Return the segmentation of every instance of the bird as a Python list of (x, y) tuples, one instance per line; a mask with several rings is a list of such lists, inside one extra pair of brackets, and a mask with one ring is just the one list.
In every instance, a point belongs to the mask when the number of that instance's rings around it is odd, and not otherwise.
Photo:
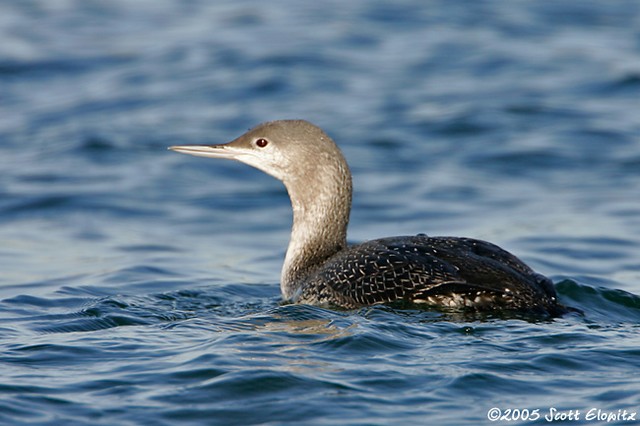
[(494, 244), (479, 239), (421, 234), (381, 238), (351, 245), (347, 243), (347, 233), (352, 201), (352, 176), (346, 160), (336, 143), (319, 127), (305, 120), (277, 120), (259, 124), (229, 143), (213, 145), (178, 145), (168, 147), (172, 151), (203, 157), (236, 160), (258, 169), (281, 181), (288, 192), (293, 212), (291, 235), (280, 276), (280, 288), (284, 301), (340, 309), (354, 309), (377, 304), (407, 303), (439, 309), (484, 312), (491, 311), (522, 311), (554, 315), (563, 312), (553, 282), (548, 278), (534, 271), (517, 257)]

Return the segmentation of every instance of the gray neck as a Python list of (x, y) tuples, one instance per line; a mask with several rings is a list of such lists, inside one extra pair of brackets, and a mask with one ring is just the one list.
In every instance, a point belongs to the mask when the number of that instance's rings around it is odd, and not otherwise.
[(351, 205), (352, 191), (351, 175), (344, 159), (340, 156), (331, 158), (330, 163), (308, 165), (301, 177), (290, 179), (284, 181), (291, 200), (293, 211), (293, 227), (281, 275), (281, 289), (285, 299), (290, 300), (295, 296), (297, 291), (317, 268), (323, 264), (327, 259), (347, 246), (346, 237)]

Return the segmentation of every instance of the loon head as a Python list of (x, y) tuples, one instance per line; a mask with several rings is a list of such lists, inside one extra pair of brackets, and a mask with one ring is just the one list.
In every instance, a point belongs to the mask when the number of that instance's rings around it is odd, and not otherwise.
[(313, 184), (313, 180), (322, 174), (348, 174), (348, 167), (339, 149), (334, 142), (322, 129), (305, 120), (279, 120), (260, 124), (229, 143), (216, 145), (194, 145), (172, 146), (168, 148), (177, 152), (204, 157), (230, 159), (242, 162), (258, 169), (282, 181), (288, 186), (298, 181), (305, 181), (309, 184)]

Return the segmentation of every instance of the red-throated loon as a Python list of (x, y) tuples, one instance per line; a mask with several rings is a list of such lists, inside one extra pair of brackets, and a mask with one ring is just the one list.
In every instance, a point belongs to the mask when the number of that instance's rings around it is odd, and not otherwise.
[(352, 196), (351, 174), (342, 153), (331, 138), (318, 127), (304, 120), (281, 120), (261, 124), (229, 143), (220, 145), (171, 146), (171, 150), (197, 156), (238, 160), (259, 169), (283, 182), (289, 194), (293, 210), (293, 227), (281, 274), (281, 292), (287, 301), (350, 309), (379, 303), (396, 302), (426, 303), (438, 307), (484, 310), (526, 310), (553, 314), (561, 311), (553, 283), (547, 278), (536, 273), (516, 257), (493, 244), (471, 238), (415, 236), (389, 237), (349, 246), (346, 239)]

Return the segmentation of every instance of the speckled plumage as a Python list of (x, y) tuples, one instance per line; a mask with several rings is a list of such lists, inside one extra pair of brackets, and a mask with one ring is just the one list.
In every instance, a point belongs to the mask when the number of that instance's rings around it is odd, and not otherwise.
[(344, 157), (332, 139), (316, 126), (303, 120), (280, 120), (261, 124), (228, 144), (205, 146), (171, 146), (174, 151), (205, 157), (234, 159), (255, 167), (281, 180), (289, 193), (293, 210), (293, 227), (281, 275), (281, 290), (285, 299), (292, 302), (348, 308), (398, 301), (427, 304), (441, 307), (480, 310), (525, 310), (553, 314), (562, 312), (552, 281), (536, 273), (516, 257), (493, 244), (468, 238), (415, 236), (393, 237), (374, 240), (347, 247), (346, 236), (351, 204), (352, 190), (351, 175)]
[(471, 308), (475, 310), (510, 309), (521, 309), (555, 311), (557, 303), (556, 295), (552, 282), (545, 277), (536, 273), (513, 255), (488, 242), (466, 238), (434, 237), (419, 235), (378, 239), (350, 247), (333, 255), (303, 282), (297, 295), (295, 302), (352, 308), (379, 303), (402, 301), (429, 304), (434, 306)]

